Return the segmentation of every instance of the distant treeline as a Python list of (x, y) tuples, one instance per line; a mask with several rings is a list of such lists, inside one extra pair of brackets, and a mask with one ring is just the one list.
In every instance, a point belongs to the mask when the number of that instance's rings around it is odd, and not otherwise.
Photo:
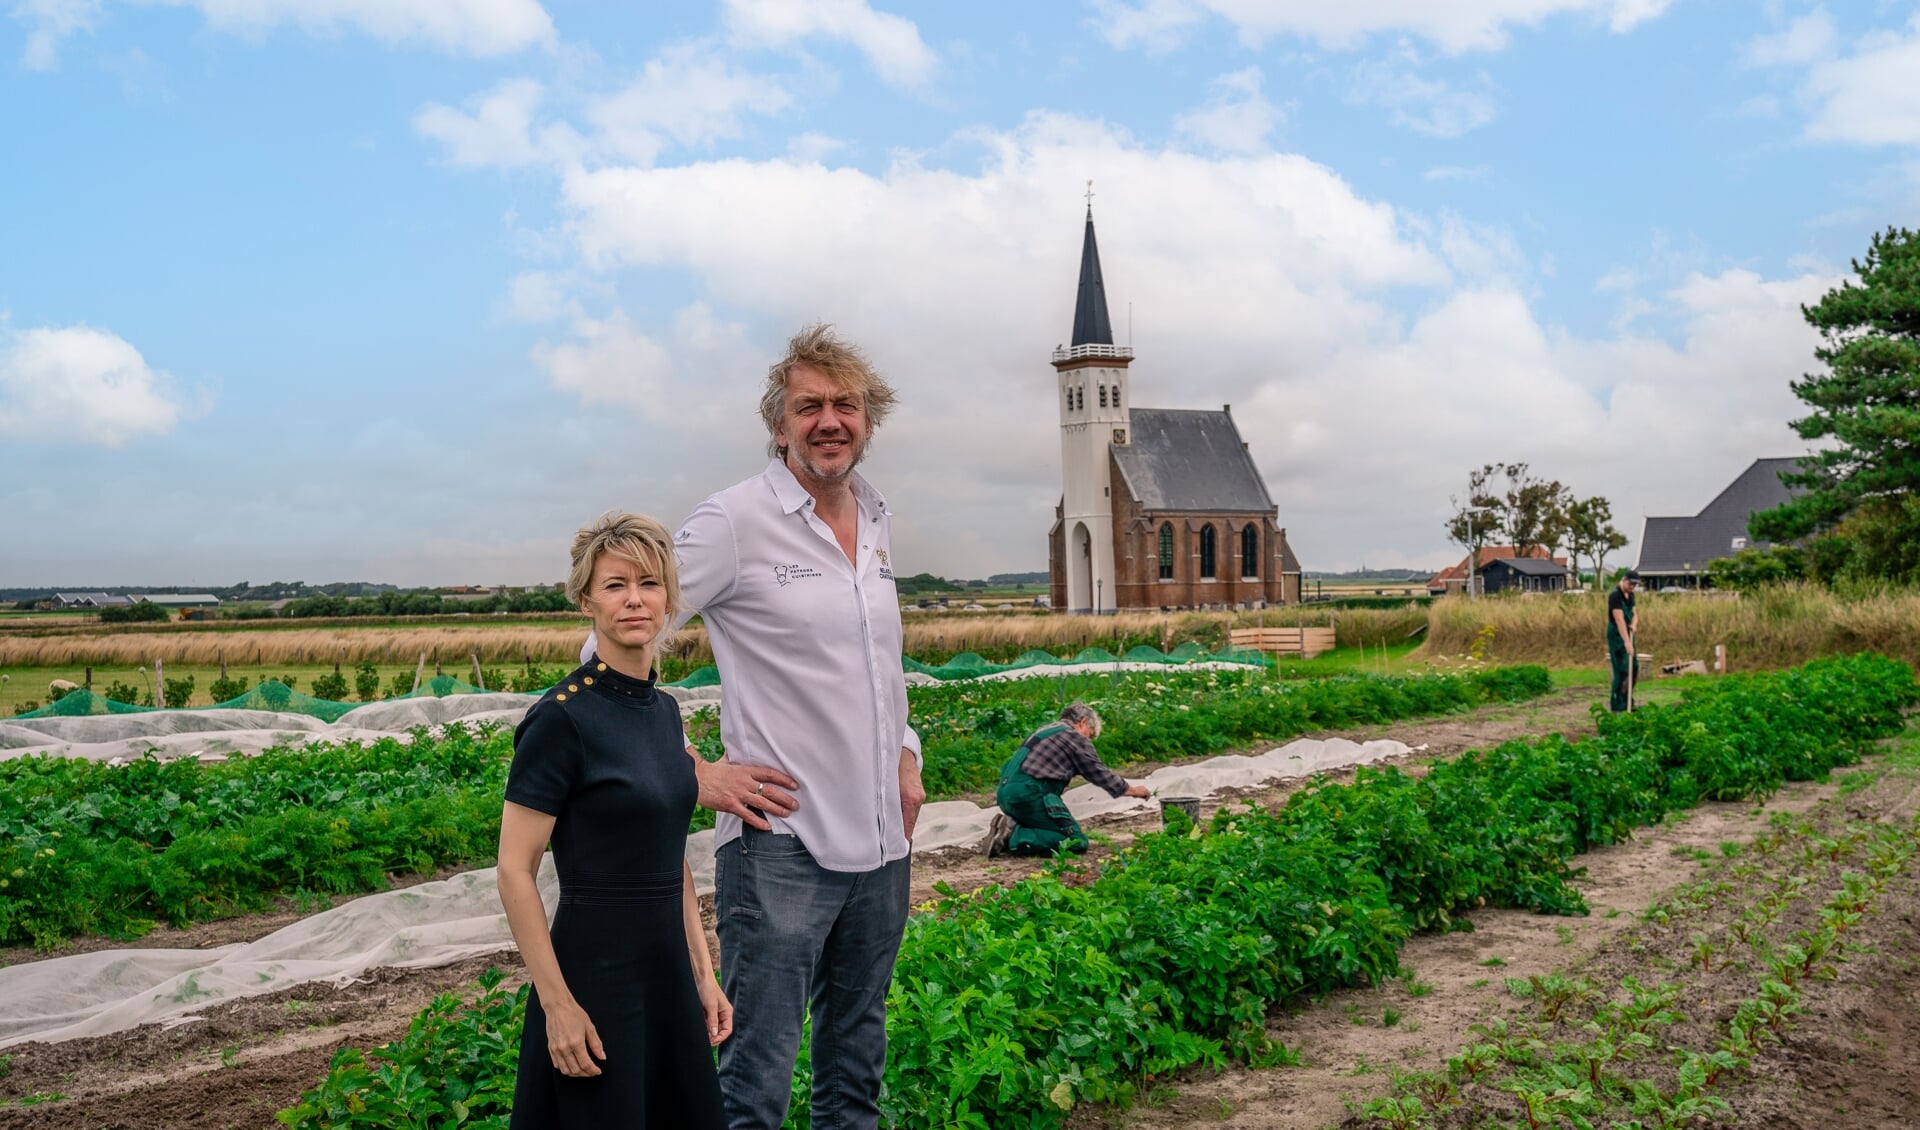
[(325, 595), (293, 599), (280, 609), (233, 609), (226, 614), (233, 619), (379, 617), (439, 615), (460, 613), (485, 614), (500, 612), (565, 612), (573, 610), (564, 592), (547, 590), (522, 592), (473, 599), (451, 598), (432, 593), (387, 592), (367, 597), (349, 597)]

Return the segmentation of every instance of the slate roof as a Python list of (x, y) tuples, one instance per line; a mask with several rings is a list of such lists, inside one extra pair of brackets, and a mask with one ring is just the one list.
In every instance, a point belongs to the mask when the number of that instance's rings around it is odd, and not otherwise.
[(1086, 221), (1077, 298), (1071, 345), (1096, 344), (1113, 344), (1113, 339), (1093, 223), (1089, 209)]
[[(1463, 556), (1459, 562), (1443, 569), (1429, 580), (1428, 589), (1433, 590), (1443, 588), (1449, 582), (1458, 582), (1464, 585), (1467, 572), (1467, 557)], [(1513, 545), (1488, 545), (1479, 548), (1479, 566), (1483, 570), (1496, 560), (1510, 559), (1520, 556)], [(1546, 559), (1550, 556), (1549, 550), (1542, 546), (1529, 546), (1525, 557)], [(1562, 558), (1551, 558), (1564, 566), (1567, 562)]]
[(1219, 411), (1133, 408), (1130, 413), (1129, 443), (1110, 447), (1126, 488), (1145, 510), (1188, 512), (1272, 512), (1275, 506), (1229, 412)]
[(1561, 576), (1569, 573), (1568, 567), (1558, 561), (1539, 557), (1520, 557), (1516, 556), (1499, 558), (1483, 566), (1483, 571), (1498, 566), (1506, 566), (1521, 574), (1537, 576)]
[(1757, 460), (1694, 517), (1648, 517), (1645, 521), (1637, 569), (1644, 574), (1668, 576), (1705, 574), (1709, 560), (1734, 554), (1733, 540), (1744, 537), (1749, 548), (1767, 549), (1772, 544), (1751, 539), (1746, 528), (1752, 513), (1768, 510), (1806, 492), (1801, 488), (1789, 488), (1780, 481), (1779, 474), (1799, 469), (1798, 458), (1770, 458)]

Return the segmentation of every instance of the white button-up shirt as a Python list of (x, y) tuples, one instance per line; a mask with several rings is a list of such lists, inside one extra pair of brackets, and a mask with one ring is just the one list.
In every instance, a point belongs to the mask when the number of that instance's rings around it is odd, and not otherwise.
[[(850, 563), (827, 523), (814, 513), (814, 500), (782, 461), (776, 460), (762, 473), (720, 492), (697, 506), (675, 537), (684, 618), (700, 613), (722, 678), (721, 737), (731, 764), (777, 767), (798, 781), (800, 806), (790, 818), (768, 817), (775, 832), (794, 833), (822, 867), (837, 871), (867, 871), (908, 855), (900, 801), (899, 764), (903, 747), (919, 756), (919, 739), (910, 727), (902, 662), (902, 625), (890, 556), (890, 513), (883, 498), (857, 472), (851, 481), (857, 505), (857, 558)], [(740, 836), (739, 817), (720, 812), (716, 822), (716, 847)]]

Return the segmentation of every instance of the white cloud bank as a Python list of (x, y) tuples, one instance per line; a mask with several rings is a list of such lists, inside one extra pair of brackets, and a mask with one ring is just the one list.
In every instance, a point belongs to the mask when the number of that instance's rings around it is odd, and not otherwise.
[[(1060, 474), (1050, 351), (1070, 329), (1084, 182), (1090, 176), (1115, 334), (1135, 344), (1134, 403), (1200, 409), (1229, 402), (1309, 567), (1446, 558), (1440, 519), (1466, 468), (1491, 460), (1524, 460), (1581, 492), (1606, 494), (1630, 537), (1645, 513), (1693, 513), (1753, 458), (1802, 451), (1785, 423), (1800, 412), (1787, 383), (1809, 365), (1814, 340), (1797, 309), (1836, 280), (1812, 276), (1772, 281), (1741, 271), (1695, 276), (1666, 296), (1677, 332), (1580, 337), (1541, 321), (1529, 302), (1524, 256), (1510, 234), (1369, 201), (1330, 169), (1294, 154), (1207, 156), (1145, 146), (1105, 123), (1038, 113), (1015, 131), (972, 135), (986, 151), (977, 171), (926, 168), (906, 158), (879, 174), (780, 158), (568, 171), (560, 199), (582, 268), (615, 281), (630, 271), (686, 273), (704, 304), (658, 328), (629, 305), (535, 351), (536, 366), (586, 404), (624, 404), (655, 425), (697, 410), (711, 425), (675, 429), (634, 465), (695, 480), (760, 445), (749, 419), (758, 377), (792, 328), (822, 318), (868, 348), (901, 389), (903, 406), (878, 439), (874, 474), (899, 512), (906, 558), (970, 575), (1040, 564)], [(728, 326), (726, 350), (697, 354), (688, 322)]]
[[(312, 34), (362, 33), (388, 46), (416, 46), (476, 57), (496, 57), (555, 43), (555, 30), (547, 11), (535, 0), (149, 0), (169, 7), (189, 7), (199, 11), (210, 28), (256, 38), (288, 24)], [(103, 0), (17, 0), (12, 14), (29, 29), (22, 63), (31, 69), (51, 69), (57, 65), (57, 46), (67, 36), (96, 27), (103, 13)]]
[(11, 331), (0, 325), (0, 436), (27, 442), (118, 446), (137, 436), (168, 433), (195, 408), (176, 390), (176, 383), (168, 374), (152, 369), (135, 347), (111, 332), (81, 326)]
[(861, 52), (877, 75), (891, 85), (905, 88), (920, 87), (932, 78), (938, 67), (938, 57), (923, 41), (915, 24), (904, 17), (874, 10), (865, 0), (725, 0), (724, 21), (736, 45), (789, 48), (813, 39), (846, 42)]
[(1407, 33), (1431, 42), (1449, 54), (1505, 48), (1512, 28), (1536, 26), (1550, 17), (1565, 15), (1585, 16), (1619, 34), (1662, 14), (1672, 0), (1316, 0), (1093, 0), (1099, 31), (1113, 47), (1166, 50), (1178, 45), (1194, 27), (1214, 17), (1231, 23), (1242, 41), (1253, 46), (1280, 35), (1296, 35), (1335, 50), (1355, 47), (1374, 35)]
[(1843, 46), (1837, 26), (1823, 8), (1817, 8), (1778, 31), (1752, 39), (1742, 51), (1746, 63), (1761, 67), (1806, 68), (1797, 94), (1808, 114), (1803, 133), (1808, 140), (1863, 145), (1920, 146), (1920, 44), (1920, 16), (1913, 16), (1903, 28), (1871, 32)]

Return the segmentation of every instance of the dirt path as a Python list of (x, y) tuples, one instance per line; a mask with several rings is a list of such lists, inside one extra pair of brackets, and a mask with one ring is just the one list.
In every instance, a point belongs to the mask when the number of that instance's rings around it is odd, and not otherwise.
[[(169, 1130), (274, 1127), (273, 1114), (315, 1083), (338, 1047), (373, 1047), (404, 1034), (409, 1020), (439, 993), (468, 986), (489, 964), (519, 974), (516, 955), (507, 953), (435, 970), (384, 970), (367, 980), (340, 987), (316, 983), (213, 1008), (191, 1023), (47, 1045), (29, 1042), (7, 1050), (0, 1098), (0, 1130), (11, 1127)], [(1629, 913), (1609, 917), (1611, 908), (1631, 908), (1685, 874), (1671, 856), (1680, 843), (1712, 845), (1763, 817), (1736, 806), (1716, 806), (1677, 828), (1585, 857), (1595, 914), (1589, 919), (1541, 919), (1519, 914), (1483, 914), (1474, 933), (1414, 939), (1405, 960), (1433, 990), (1415, 998), (1404, 984), (1343, 996), (1276, 1025), (1275, 1035), (1327, 1067), (1296, 1071), (1234, 1074), (1182, 1083), (1179, 1098), (1140, 1125), (1184, 1125), (1234, 1111), (1229, 1126), (1326, 1125), (1341, 1118), (1340, 1095), (1357, 1089), (1350, 1071), (1356, 1062), (1385, 1066), (1439, 1041), (1489, 992), (1473, 963), (1498, 955), (1516, 968), (1551, 964), (1598, 945), (1632, 919)], [(1576, 688), (1527, 703), (1405, 725), (1310, 735), (1315, 737), (1394, 738), (1425, 749), (1406, 760), (1413, 764), (1529, 734), (1590, 732), (1595, 688)], [(915, 902), (930, 898), (936, 881), (962, 888), (1015, 881), (1044, 865), (1035, 860), (995, 859), (949, 850), (916, 860)], [(285, 911), (160, 933), (140, 943), (199, 947), (260, 937), (299, 915)], [(1159, 825), (1155, 816), (1098, 825), (1097, 858)], [(1238, 798), (1271, 805), (1299, 786), (1290, 783)], [(1277, 1109), (1312, 1111), (1317, 1121), (1271, 1121)], [(1810, 792), (1783, 794), (1772, 807), (1812, 802)], [(1389, 1006), (1402, 1014), (1396, 1025), (1382, 1024)], [(18, 1106), (48, 1093), (67, 1098)], [(111, 945), (89, 941), (62, 953)], [(1136, 776), (1155, 766), (1128, 766)]]

